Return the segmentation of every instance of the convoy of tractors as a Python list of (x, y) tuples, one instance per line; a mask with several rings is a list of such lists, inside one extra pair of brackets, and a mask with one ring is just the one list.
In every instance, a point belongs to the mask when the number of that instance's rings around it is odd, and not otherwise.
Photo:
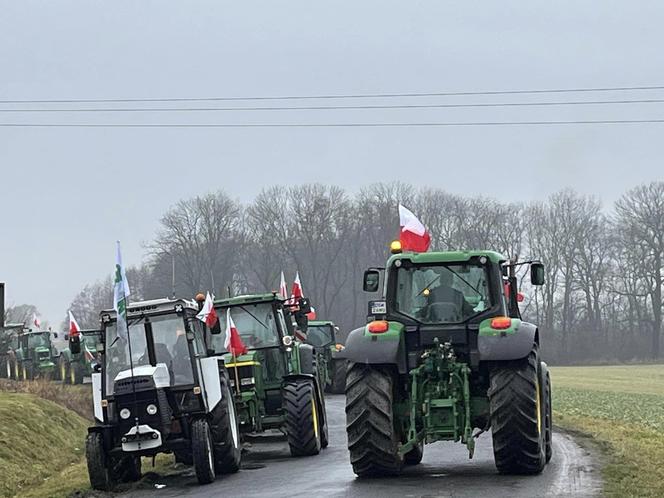
[[(185, 299), (161, 299), (128, 304), (122, 325), (115, 310), (100, 311), (99, 327), (66, 337), (68, 346), (58, 352), (51, 341), (58, 334), (30, 330), (22, 324), (1, 324), (0, 375), (19, 381), (43, 378), (70, 384), (91, 383), (95, 421), (88, 431), (85, 448), (90, 482), (95, 490), (112, 490), (117, 484), (141, 478), (141, 458), (171, 452), (180, 463), (193, 466), (199, 484), (209, 483), (222, 474), (239, 471), (243, 445), (248, 434), (283, 432), (293, 457), (315, 456), (330, 443), (324, 393), (345, 394), (348, 447), (352, 469), (358, 477), (398, 475), (405, 466), (421, 462), (426, 444), (444, 440), (464, 443), (472, 459), (476, 437), (490, 430), (498, 472), (510, 474), (535, 474), (541, 472), (552, 457), (551, 383), (547, 365), (541, 359), (538, 327), (522, 319), (519, 307), (517, 268), (529, 267), (531, 285), (543, 285), (545, 271), (540, 261), (511, 261), (494, 251), (405, 252), (396, 241), (384, 267), (368, 269), (364, 274), (363, 289), (379, 297), (368, 302), (367, 323), (345, 335), (332, 321), (309, 320), (310, 301), (274, 293), (229, 297), (212, 303), (217, 320), (212, 326), (199, 318), (204, 302)], [(244, 347), (240, 352), (229, 346), (229, 332), (234, 327)]]

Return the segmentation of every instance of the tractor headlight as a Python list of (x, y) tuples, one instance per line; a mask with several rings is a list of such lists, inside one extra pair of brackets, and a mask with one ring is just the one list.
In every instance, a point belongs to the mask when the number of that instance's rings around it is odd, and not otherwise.
[(153, 404), (149, 404), (146, 408), (147, 413), (150, 415), (155, 415), (157, 412), (157, 406)]
[(254, 385), (255, 383), (255, 378), (253, 377), (249, 377), (247, 378), (242, 378), (240, 381), (241, 386), (245, 386)]
[(129, 418), (131, 415), (130, 409), (124, 408), (120, 410), (120, 417), (125, 420)]

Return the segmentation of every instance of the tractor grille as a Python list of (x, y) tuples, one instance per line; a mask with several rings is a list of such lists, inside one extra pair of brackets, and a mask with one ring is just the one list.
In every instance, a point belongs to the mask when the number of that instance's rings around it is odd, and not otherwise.
[(50, 353), (47, 351), (42, 351), (44, 352), (39, 352), (38, 355), (39, 360), (46, 360), (50, 359)]
[(155, 389), (153, 378), (150, 376), (139, 376), (135, 377), (122, 379), (115, 382), (114, 391), (116, 395), (121, 395), (131, 393), (135, 391), (137, 392)]
[[(232, 366), (228, 367), (228, 372), (230, 379), (232, 388), (236, 388), (236, 379), (239, 378), (240, 380), (240, 391), (247, 391), (251, 390), (255, 388), (255, 373), (253, 366), (249, 365), (250, 366), (245, 366), (237, 367), (237, 376), (236, 373), (236, 367)], [(251, 379), (254, 379), (252, 382)]]

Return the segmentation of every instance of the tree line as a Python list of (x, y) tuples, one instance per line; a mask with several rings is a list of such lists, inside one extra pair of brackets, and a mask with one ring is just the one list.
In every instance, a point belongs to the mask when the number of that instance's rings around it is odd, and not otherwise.
[[(596, 197), (565, 189), (541, 201), (504, 203), (491, 198), (454, 195), (437, 188), (417, 188), (405, 183), (378, 183), (351, 194), (336, 186), (313, 184), (265, 188), (249, 205), (244, 205), (221, 190), (178, 202), (165, 213), (151, 242), (146, 247), (146, 262), (127, 270), (133, 301), (174, 295), (190, 297), (207, 289), (220, 296), (277, 290), (282, 269), (291, 283), (296, 271), (300, 273), (305, 293), (315, 307), (319, 318), (333, 319), (345, 332), (364, 323), (368, 300), (377, 298), (362, 292), (362, 273), (368, 266), (382, 266), (388, 256), (388, 245), (399, 233), (397, 206), (400, 202), (416, 213), (431, 232), (433, 250), (470, 249), (493, 249), (512, 259), (538, 259), (546, 264), (546, 284), (539, 288), (529, 288), (525, 272), (520, 276), (526, 298), (521, 309), (527, 318), (538, 323), (548, 361), (563, 363), (587, 361), (628, 361), (660, 358), (662, 325), (664, 266), (664, 182), (653, 182), (628, 190), (616, 203), (605, 208)], [(111, 276), (83, 288), (70, 305), (82, 326), (95, 327), (100, 309), (112, 306)]]

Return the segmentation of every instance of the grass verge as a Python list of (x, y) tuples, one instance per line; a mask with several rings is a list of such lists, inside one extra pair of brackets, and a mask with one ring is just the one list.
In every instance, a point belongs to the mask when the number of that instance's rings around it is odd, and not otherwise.
[(556, 425), (590, 434), (606, 451), (607, 461), (603, 469), (606, 497), (664, 497), (664, 451), (664, 365), (648, 365), (644, 366), (562, 367), (552, 368), (554, 416)]

